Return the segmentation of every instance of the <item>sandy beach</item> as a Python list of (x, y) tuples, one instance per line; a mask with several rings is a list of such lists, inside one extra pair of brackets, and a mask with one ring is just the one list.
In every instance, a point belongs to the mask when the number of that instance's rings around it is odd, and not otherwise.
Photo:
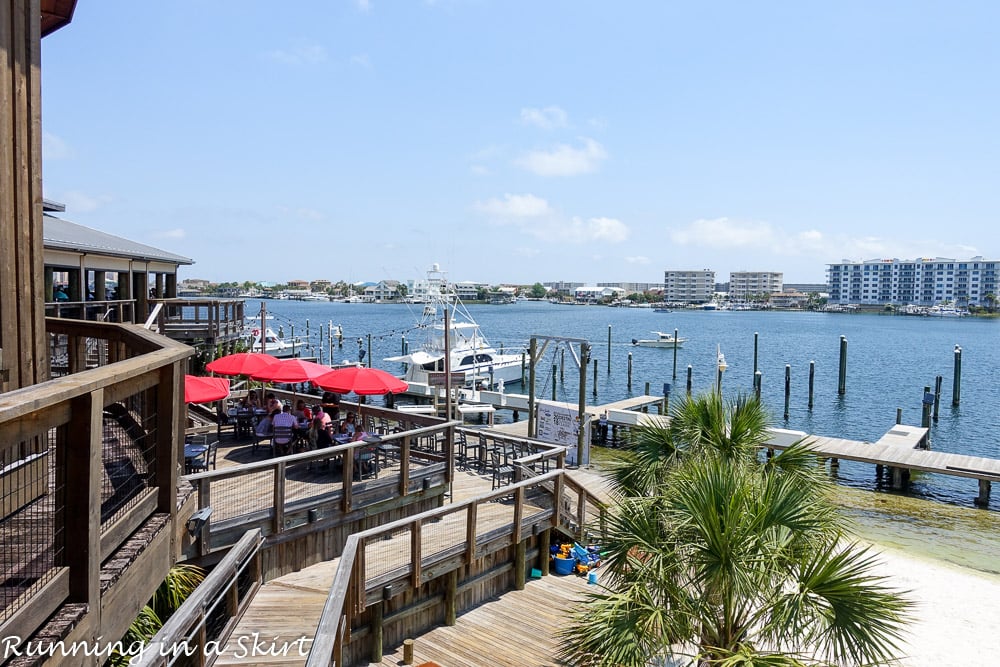
[(879, 572), (890, 577), (892, 586), (911, 591), (910, 597), (916, 604), (914, 621), (910, 626), (904, 651), (906, 656), (899, 664), (908, 667), (941, 667), (995, 664), (1000, 654), (1000, 577), (930, 559), (916, 557), (894, 550), (875, 545), (875, 549), (881, 554)]

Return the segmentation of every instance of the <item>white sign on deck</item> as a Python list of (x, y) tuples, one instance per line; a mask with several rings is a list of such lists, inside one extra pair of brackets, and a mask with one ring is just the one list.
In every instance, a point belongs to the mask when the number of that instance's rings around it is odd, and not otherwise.
[[(538, 414), (537, 431), (537, 438), (545, 442), (567, 446), (567, 464), (572, 465), (580, 464), (587, 465), (590, 461), (578, 461), (579, 453), (577, 449), (578, 442), (579, 416), (577, 411), (567, 407), (538, 402), (537, 407)], [(584, 434), (590, 434), (590, 415), (585, 415)]]

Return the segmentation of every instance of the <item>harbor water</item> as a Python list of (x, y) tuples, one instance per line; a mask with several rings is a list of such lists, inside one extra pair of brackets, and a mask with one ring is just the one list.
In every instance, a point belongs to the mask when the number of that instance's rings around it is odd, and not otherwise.
[[(536, 301), (502, 305), (469, 305), (469, 310), (492, 345), (510, 352), (526, 349), (531, 335), (586, 338), (592, 345), (586, 392), (589, 404), (605, 403), (644, 393), (647, 382), (651, 393), (658, 396), (669, 383), (673, 401), (684, 396), (689, 366), (694, 394), (711, 390), (717, 383), (717, 349), (724, 354), (728, 367), (721, 380), (724, 395), (753, 391), (754, 337), (757, 333), (757, 363), (762, 375), (762, 399), (772, 415), (772, 425), (820, 435), (867, 441), (877, 440), (894, 425), (898, 408), (905, 424), (920, 425), (924, 387), (934, 389), (936, 376), (942, 376), (939, 419), (931, 425), (931, 449), (1000, 459), (1000, 386), (996, 373), (1000, 366), (1000, 319), (939, 318), (809, 312), (676, 310), (667, 314), (647, 308), (577, 307)], [(974, 480), (914, 472), (909, 493), (903, 496), (877, 488), (873, 466), (843, 461), (839, 467), (840, 501), (856, 520), (863, 537), (988, 571), (1000, 570), (994, 555), (1000, 546), (1000, 488), (995, 489), (989, 512), (970, 508), (978, 489)], [(272, 327), (306, 339), (306, 354), (320, 356), (329, 364), (329, 325), (342, 328), (343, 344), (332, 349), (334, 362), (367, 357), (370, 338), (372, 365), (398, 374), (403, 368), (382, 358), (401, 354), (404, 335), (410, 351), (418, 349), (424, 333), (415, 328), (423, 307), (418, 304), (359, 304), (271, 300), (266, 303)], [(549, 399), (555, 370), (557, 400), (577, 402), (579, 375), (569, 351), (552, 344), (536, 369), (536, 394)], [(687, 340), (677, 352), (674, 375), (674, 349), (635, 347), (631, 340), (649, 338), (654, 331), (674, 333)], [(955, 345), (962, 347), (960, 405), (952, 406)], [(848, 340), (845, 394), (837, 393), (841, 335)], [(784, 419), (785, 365), (790, 366), (791, 383), (788, 419)], [(815, 362), (814, 406), (808, 409), (809, 362)], [(632, 363), (632, 385), (627, 386), (630, 354)], [(249, 301), (246, 312), (254, 312), (258, 302)], [(597, 371), (594, 395), (594, 359)]]

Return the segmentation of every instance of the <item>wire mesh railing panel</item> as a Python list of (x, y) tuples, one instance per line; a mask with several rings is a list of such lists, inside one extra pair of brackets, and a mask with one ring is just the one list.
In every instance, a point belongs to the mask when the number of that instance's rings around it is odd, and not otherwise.
[(490, 502), (479, 503), (477, 509), (477, 517), (476, 536), (479, 538), (500, 529), (510, 529), (513, 524), (515, 506), (513, 493)]
[(461, 552), (466, 544), (468, 509), (464, 509), (457, 511), (451, 512), (441, 517), (437, 517), (421, 521), (422, 554), (424, 558), (431, 558), (440, 554)]
[(403, 574), (410, 571), (411, 554), (412, 550), (411, 541), (411, 530), (406, 527), (386, 532), (380, 537), (373, 537), (365, 540), (364, 549), (365, 577), (367, 582), (391, 574)]
[(64, 545), (61, 518), (56, 512), (57, 504), (56, 499), (63, 497), (63, 475), (58, 475), (56, 468), (56, 431), (53, 429), (28, 439), (0, 445), (0, 518), (0, 576), (0, 625), (21, 607), (22, 596), (49, 581), (63, 559)]
[(564, 528), (576, 533), (581, 525), (581, 518), (579, 515), (579, 504), (580, 494), (576, 489), (567, 484), (563, 484), (562, 495), (559, 510), (559, 522)]
[(156, 399), (156, 390), (149, 390), (140, 392), (122, 401), (106, 406), (104, 410), (101, 457), (103, 466), (102, 479), (101, 514), (102, 525), (106, 525), (129, 511), (139, 501), (142, 491), (150, 487), (155, 479), (156, 461), (157, 418), (155, 413)]
[(259, 471), (243, 474), (237, 477), (226, 478), (211, 481), (211, 505), (213, 509), (212, 520), (213, 524), (226, 520), (262, 512), (270, 512), (274, 506), (275, 469), (270, 468)]
[(525, 492), (525, 503), (523, 511), (523, 516), (525, 520), (530, 520), (535, 519), (550, 513), (554, 505), (554, 499), (552, 493), (542, 484), (537, 484), (527, 488)]

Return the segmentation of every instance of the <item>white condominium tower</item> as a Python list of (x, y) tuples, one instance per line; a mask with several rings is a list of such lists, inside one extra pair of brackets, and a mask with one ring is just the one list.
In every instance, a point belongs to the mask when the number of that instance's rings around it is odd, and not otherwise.
[(699, 304), (711, 301), (715, 291), (715, 274), (713, 270), (666, 270), (664, 284), (664, 301), (671, 303), (680, 303)]
[(1000, 262), (978, 256), (965, 260), (938, 258), (922, 258), (913, 260), (879, 259), (854, 262), (847, 260), (829, 265), (828, 272), (829, 303), (837, 304), (882, 304), (931, 306), (947, 302), (960, 306), (990, 306), (998, 294), (998, 273)]

